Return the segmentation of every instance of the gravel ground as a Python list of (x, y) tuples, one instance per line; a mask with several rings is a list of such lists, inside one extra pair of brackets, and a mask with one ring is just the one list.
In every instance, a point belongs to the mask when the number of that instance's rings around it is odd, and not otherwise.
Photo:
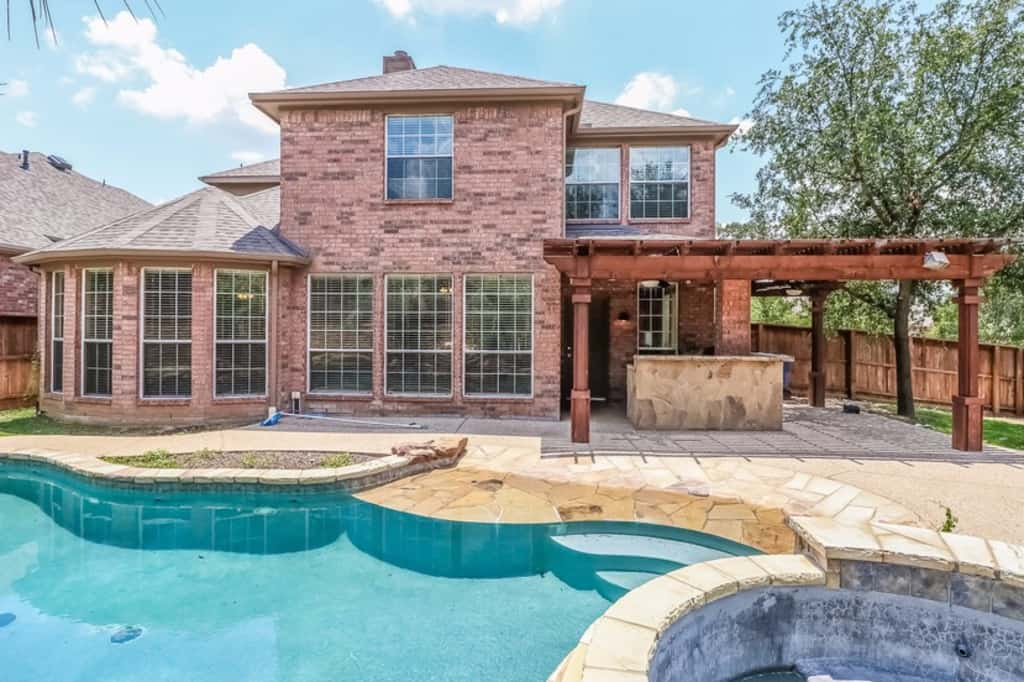
[(313, 469), (327, 467), (345, 466), (373, 459), (371, 455), (336, 452), (295, 451), (217, 451), (208, 450), (191, 453), (150, 452), (140, 455), (102, 457), (105, 461), (142, 467), (161, 468), (204, 469), (231, 468), (287, 469)]

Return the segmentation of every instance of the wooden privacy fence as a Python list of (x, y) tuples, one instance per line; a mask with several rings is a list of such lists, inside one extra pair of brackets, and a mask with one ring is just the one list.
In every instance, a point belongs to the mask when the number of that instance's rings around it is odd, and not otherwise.
[(33, 364), (37, 343), (37, 323), (35, 318), (27, 317), (0, 317), (0, 409), (32, 404), (35, 400), (37, 389)]
[[(895, 352), (892, 337), (849, 330), (843, 330), (826, 338), (826, 378), (828, 392), (841, 394), (850, 398), (863, 397), (896, 398)], [(980, 391), (985, 407), (994, 413), (1005, 412), (1024, 416), (1024, 348), (980, 343)], [(911, 340), (914, 398), (924, 402), (949, 405), (957, 389), (957, 342), (913, 336)], [(809, 391), (811, 340), (811, 329), (780, 325), (752, 324), (752, 346), (755, 351), (788, 354), (796, 359), (791, 379), (791, 389), (798, 394)]]

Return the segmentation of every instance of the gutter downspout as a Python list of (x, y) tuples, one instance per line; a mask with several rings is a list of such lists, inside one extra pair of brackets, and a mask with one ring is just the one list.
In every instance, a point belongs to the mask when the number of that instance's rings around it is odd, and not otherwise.
[(279, 347), (278, 328), (278, 299), (280, 294), (279, 269), (279, 263), (276, 259), (271, 264), (270, 284), (271, 292), (269, 310), (269, 320), (268, 337), (270, 341), (269, 358), (268, 407), (278, 407), (278, 351)]
[[(582, 109), (583, 101), (582, 96), (578, 104), (574, 107), (563, 112), (563, 149), (561, 166), (564, 174), (564, 167), (569, 134), (568, 125), (569, 118), (573, 116), (578, 116)], [(565, 238), (565, 226), (566, 222), (565, 215), (565, 183), (564, 176), (561, 185), (560, 211), (561, 221), (561, 237)], [(578, 126), (578, 117), (576, 122)]]

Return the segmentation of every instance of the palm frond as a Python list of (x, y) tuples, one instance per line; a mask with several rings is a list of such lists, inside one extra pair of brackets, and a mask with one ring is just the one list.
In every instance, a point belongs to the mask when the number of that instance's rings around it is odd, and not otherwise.
[[(48, 31), (54, 44), (58, 44), (58, 38), (55, 19), (51, 11), (50, 0), (24, 0), (28, 6), (31, 19), (34, 38), (37, 50), (40, 46), (40, 23), (45, 31)], [(159, 0), (143, 0), (148, 15), (154, 22), (158, 22), (158, 17), (167, 18)], [(8, 42), (13, 39), (11, 8), (11, 0), (5, 0), (5, 14)], [(131, 0), (121, 0), (125, 10), (137, 21), (139, 17), (132, 4)], [(107, 23), (107, 18), (102, 8), (100, 0), (92, 0), (95, 10), (104, 23)]]

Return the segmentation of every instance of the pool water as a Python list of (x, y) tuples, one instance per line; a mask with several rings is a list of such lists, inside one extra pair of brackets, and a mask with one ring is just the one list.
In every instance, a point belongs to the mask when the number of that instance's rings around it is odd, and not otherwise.
[(0, 461), (0, 677), (6, 682), (26, 680), (380, 680), (543, 681), (612, 599), (651, 577), (688, 563), (755, 551), (742, 545), (696, 532), (637, 523), (519, 524), (458, 523), (416, 516), (365, 503), (344, 494), (296, 490), (162, 491), (101, 486), (45, 466)]

